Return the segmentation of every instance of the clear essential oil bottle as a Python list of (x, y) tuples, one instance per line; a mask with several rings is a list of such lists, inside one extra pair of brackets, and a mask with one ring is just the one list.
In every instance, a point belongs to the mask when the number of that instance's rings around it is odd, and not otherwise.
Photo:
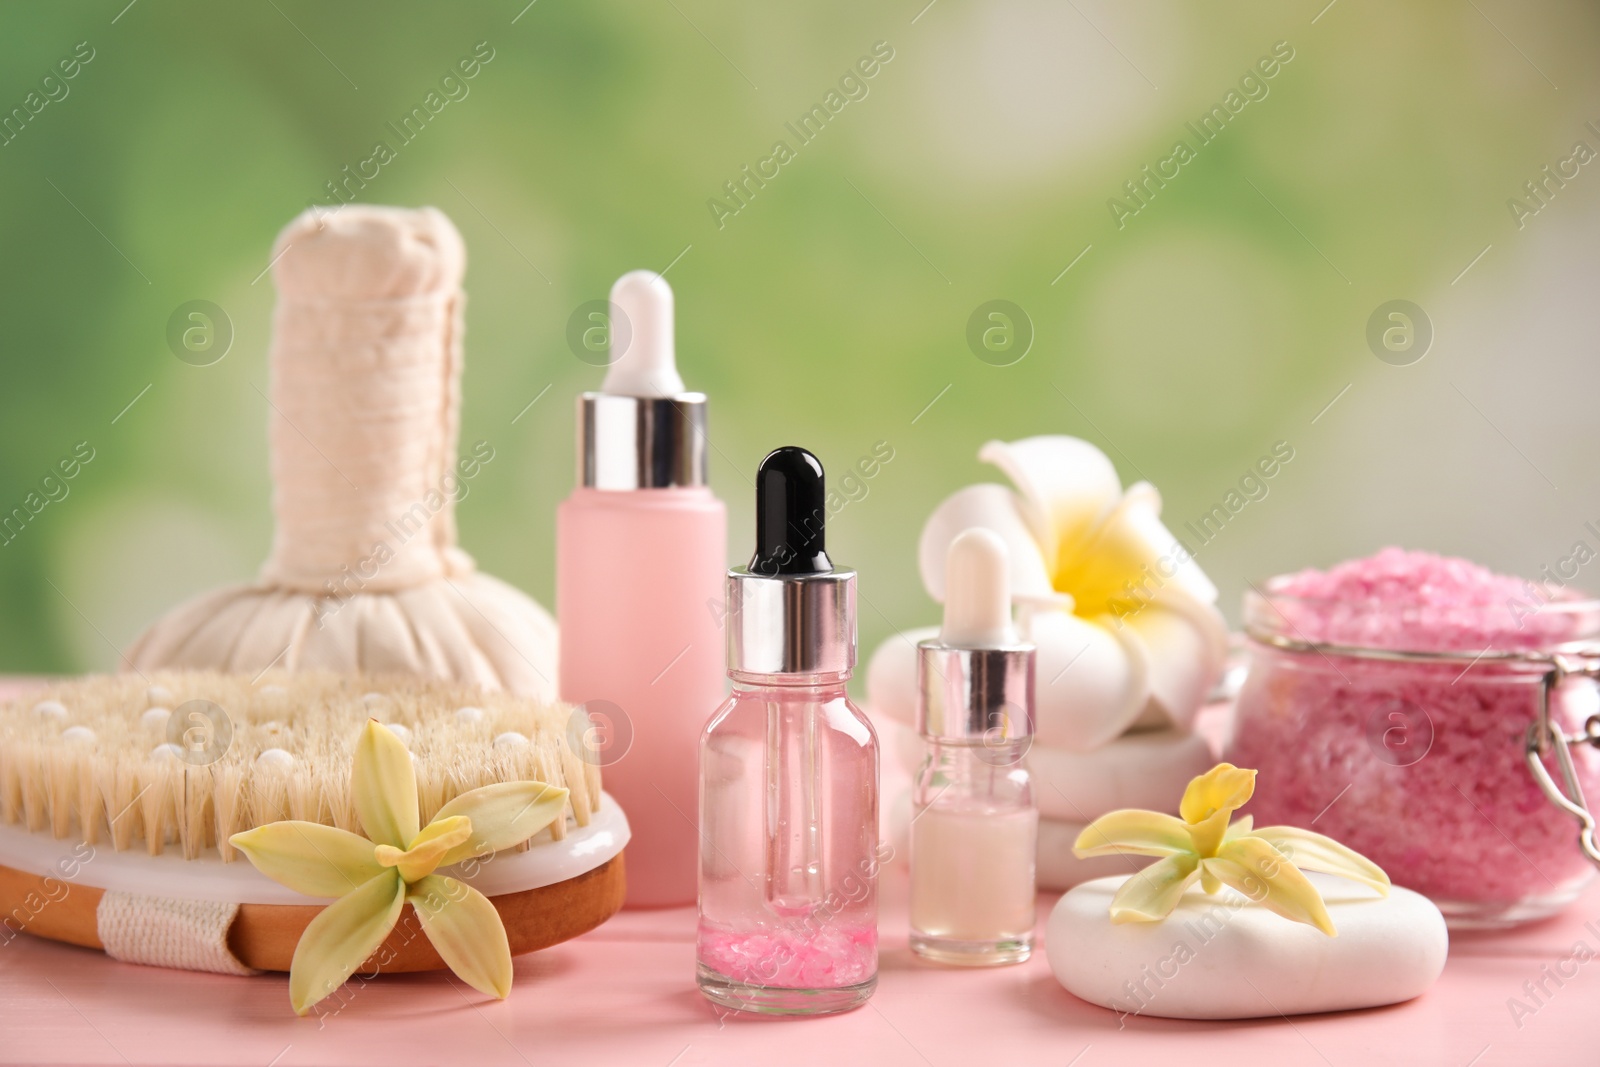
[(728, 572), (727, 656), (732, 692), (703, 732), (700, 757), (700, 853), (697, 982), (704, 995), (720, 1005), (746, 1011), (798, 1015), (840, 1012), (862, 1005), (875, 989), (877, 972), (878, 752), (876, 737), (865, 715), (849, 701), (845, 688), (856, 661), (855, 573), (832, 565), (824, 549), (825, 498), (822, 466), (800, 448), (781, 448), (765, 458), (757, 476), (757, 550), (748, 567)]
[(947, 559), (947, 589), (944, 622), (938, 639), (919, 643), (918, 727), (928, 751), (914, 785), (911, 836), (910, 947), (932, 961), (962, 965), (997, 965), (1021, 962), (1031, 955), (1035, 922), (1035, 874), (1038, 816), (1024, 759), (1033, 735), (1035, 648), (1018, 640), (1010, 620), (1007, 558), (1004, 542), (989, 530), (970, 529), (953, 540)]

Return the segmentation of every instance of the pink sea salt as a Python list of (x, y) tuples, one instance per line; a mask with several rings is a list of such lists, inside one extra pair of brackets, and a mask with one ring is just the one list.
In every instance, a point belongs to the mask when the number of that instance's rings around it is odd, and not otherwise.
[(875, 976), (877, 968), (877, 932), (875, 927), (823, 925), (811, 930), (791, 929), (781, 925), (733, 931), (702, 923), (698, 939), (699, 963), (728, 979), (748, 985), (790, 989), (835, 989), (856, 986)]
[(1370, 557), (1347, 561), (1325, 571), (1310, 569), (1274, 579), (1269, 592), (1274, 604), (1268, 610), (1285, 628), (1286, 635), (1308, 640), (1387, 649), (1476, 652), (1492, 647), (1507, 651), (1546, 648), (1577, 636), (1600, 621), (1590, 601), (1571, 592), (1496, 573), (1464, 559), (1389, 547)]
[[(1325, 651), (1288, 651), (1253, 642), (1251, 671), (1241, 694), (1228, 759), (1261, 771), (1250, 808), (1257, 824), (1299, 824), (1338, 839), (1382, 865), (1396, 883), (1426, 893), (1459, 922), (1504, 922), (1555, 910), (1567, 902), (1594, 871), (1577, 846), (1577, 824), (1547, 801), (1523, 763), (1524, 737), (1534, 718), (1542, 666), (1503, 662), (1495, 654), (1533, 651), (1581, 642), (1600, 631), (1594, 608), (1575, 594), (1496, 574), (1467, 561), (1390, 548), (1368, 558), (1280, 577), (1246, 607), (1252, 634), (1373, 649), (1461, 653), (1458, 662), (1396, 663)], [(1600, 708), (1600, 698), (1589, 679), (1574, 679), (1555, 696), (1552, 714), (1570, 732)], [(1600, 755), (1587, 747), (1573, 754), (1588, 795), (1600, 798)]]

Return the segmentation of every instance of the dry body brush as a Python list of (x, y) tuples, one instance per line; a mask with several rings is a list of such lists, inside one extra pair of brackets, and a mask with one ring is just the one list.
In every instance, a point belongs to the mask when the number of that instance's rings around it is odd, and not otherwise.
[(359, 832), (349, 781), (355, 743), (369, 718), (390, 726), (413, 753), (423, 821), (462, 792), (497, 782), (533, 780), (570, 790), (569, 810), (535, 840), (564, 839), (569, 823), (586, 827), (601, 802), (599, 764), (581, 757), (584, 722), (568, 707), (441, 683), (398, 677), (377, 678), (317, 673), (268, 673), (257, 680), (209, 672), (155, 672), (144, 677), (128, 674), (63, 682), (0, 706), (0, 820), (38, 832), (157, 855), (171, 848), (192, 860), (213, 847), (228, 861), (238, 855), (226, 842), (232, 834), (283, 819), (311, 821)]

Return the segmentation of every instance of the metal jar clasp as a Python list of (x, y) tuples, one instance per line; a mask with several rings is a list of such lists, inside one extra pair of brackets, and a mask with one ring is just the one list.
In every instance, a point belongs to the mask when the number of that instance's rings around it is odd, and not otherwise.
[[(1541, 682), (1536, 720), (1528, 729), (1525, 748), (1525, 757), (1529, 771), (1551, 802), (1575, 818), (1580, 825), (1579, 844), (1586, 856), (1600, 867), (1600, 847), (1596, 840), (1596, 818), (1590, 809), (1577, 776), (1572, 747), (1583, 743), (1600, 749), (1600, 712), (1588, 717), (1581, 732), (1566, 734), (1550, 714), (1553, 694), (1571, 676), (1600, 679), (1600, 662), (1590, 659), (1582, 661), (1558, 654)], [(1543, 757), (1553, 751), (1562, 779), (1560, 784), (1554, 779)]]

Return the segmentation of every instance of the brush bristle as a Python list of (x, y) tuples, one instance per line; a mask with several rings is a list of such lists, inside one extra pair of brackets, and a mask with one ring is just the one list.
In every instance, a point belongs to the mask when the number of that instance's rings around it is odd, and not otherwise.
[[(273, 672), (256, 678), (205, 672), (154, 672), (143, 675), (96, 676), (60, 683), (0, 705), (0, 820), (65, 839), (75, 835), (92, 844), (107, 842), (118, 851), (142, 846), (154, 856), (175, 845), (187, 859), (216, 847), (226, 862), (236, 858), (229, 836), (280, 819), (302, 819), (360, 832), (349, 785), (355, 744), (368, 718), (405, 728), (415, 764), (423, 823), (452, 798), (480, 786), (519, 779), (543, 782), (570, 790), (567, 818), (556, 820), (544, 834), (565, 838), (568, 819), (586, 826), (600, 801), (599, 766), (573, 750), (573, 708), (412, 678)], [(210, 701), (226, 717), (209, 720), (196, 700)], [(529, 738), (527, 744), (495, 744), (507, 732)], [(158, 707), (181, 717), (182, 730), (161, 717)], [(482, 712), (457, 716), (467, 706)]]

